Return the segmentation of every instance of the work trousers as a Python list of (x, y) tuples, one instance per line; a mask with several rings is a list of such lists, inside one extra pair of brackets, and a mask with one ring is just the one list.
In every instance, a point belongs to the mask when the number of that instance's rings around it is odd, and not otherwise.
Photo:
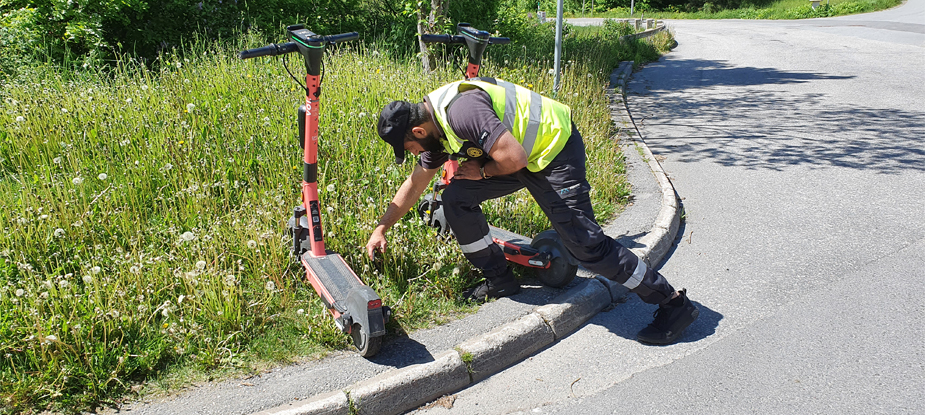
[(489, 279), (500, 276), (506, 271), (507, 263), (501, 248), (492, 240), (488, 225), (480, 206), (483, 201), (504, 196), (526, 187), (550, 220), (564, 245), (575, 259), (585, 268), (623, 285), (636, 294), (646, 303), (659, 304), (666, 302), (675, 290), (662, 275), (650, 268), (631, 251), (604, 233), (595, 219), (589, 195), (591, 188), (586, 179), (586, 158), (583, 138), (573, 125), (572, 133), (563, 149), (545, 169), (535, 173), (524, 169), (509, 175), (491, 177), (483, 180), (455, 180), (446, 187), (442, 195), (444, 214), (466, 258)]

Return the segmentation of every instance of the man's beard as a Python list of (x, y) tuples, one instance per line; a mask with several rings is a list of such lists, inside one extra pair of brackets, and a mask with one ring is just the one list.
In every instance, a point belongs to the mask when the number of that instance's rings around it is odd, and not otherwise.
[(443, 152), (444, 148), (440, 141), (433, 132), (425, 137), (415, 141), (421, 145), (424, 151), (431, 152)]

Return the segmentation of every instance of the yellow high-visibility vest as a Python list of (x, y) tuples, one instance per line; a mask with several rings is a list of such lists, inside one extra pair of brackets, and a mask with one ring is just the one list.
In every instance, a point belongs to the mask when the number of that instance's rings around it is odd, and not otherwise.
[(435, 118), (442, 128), (447, 139), (442, 142), (448, 154), (454, 154), (460, 151), (464, 143), (449, 126), (446, 109), (461, 92), (477, 88), (488, 93), (492, 101), (493, 109), (505, 127), (523, 147), (527, 155), (527, 169), (532, 172), (538, 172), (547, 166), (565, 145), (571, 133), (570, 107), (518, 85), (498, 79), (488, 78), (476, 78), (468, 81), (459, 81), (448, 84), (428, 94), (428, 100), (433, 107)]

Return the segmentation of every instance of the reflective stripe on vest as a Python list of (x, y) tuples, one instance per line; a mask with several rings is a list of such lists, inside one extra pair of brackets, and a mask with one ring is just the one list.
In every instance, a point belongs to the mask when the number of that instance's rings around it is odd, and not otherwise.
[[(461, 150), (463, 142), (451, 129), (447, 119), (446, 110), (455, 97), (461, 92), (476, 88), (481, 89), (488, 93), (492, 100), (494, 110), (504, 126), (520, 142), (528, 157), (528, 170), (536, 172), (546, 167), (564, 145), (571, 133), (570, 109), (565, 105), (544, 97), (537, 93), (511, 83), (491, 78), (478, 78), (468, 81), (458, 81), (439, 88), (428, 95), (436, 119), (442, 128), (448, 140), (443, 142), (446, 149), (451, 155)], [(518, 112), (518, 98), (526, 107), (523, 112)], [(542, 128), (545, 121), (547, 129)], [(551, 106), (547, 109), (544, 102)]]

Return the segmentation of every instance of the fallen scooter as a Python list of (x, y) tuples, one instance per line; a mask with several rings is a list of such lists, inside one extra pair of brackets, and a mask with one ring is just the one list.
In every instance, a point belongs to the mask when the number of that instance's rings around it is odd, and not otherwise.
[[(569, 284), (577, 274), (578, 263), (561, 243), (561, 239), (554, 230), (543, 231), (531, 240), (516, 234), (493, 226), (489, 226), (493, 239), (502, 249), (508, 261), (534, 269), (538, 280), (545, 285), (558, 288)], [(505, 44), (511, 41), (507, 37), (491, 37), (488, 32), (479, 30), (466, 23), (458, 23), (457, 28), (457, 35), (443, 35), (423, 34), (420, 39), (426, 43), (464, 44), (468, 50), (468, 63), (464, 73), (464, 79), (473, 79), (478, 77), (483, 53), (489, 44)], [(466, 158), (465, 154), (455, 154), (444, 164), (442, 173), (433, 186), (433, 191), (423, 197), (418, 206), (418, 213), (427, 224), (436, 228), (442, 233), (452, 232), (445, 219), (442, 209), (442, 202), (439, 192), (449, 184), (458, 169), (458, 158)]]
[(299, 143), (303, 151), (303, 177), (301, 187), (301, 205), (294, 208), (293, 216), (289, 220), (288, 227), (293, 240), (292, 252), (301, 262), (306, 272), (306, 278), (323, 301), (339, 329), (351, 336), (354, 344), (363, 357), (372, 357), (380, 350), (382, 337), (386, 333), (385, 326), (392, 312), (382, 301), (376, 292), (362, 282), (339, 254), (326, 250), (321, 218), (321, 209), (317, 192), (318, 121), (323, 69), (322, 63), (325, 46), (359, 38), (356, 32), (325, 36), (315, 34), (301, 25), (287, 26), (287, 34), (292, 41), (239, 52), (240, 59), (282, 55), (298, 52), (304, 59), (306, 74), (304, 89), (306, 93), (305, 102), (298, 110)]

